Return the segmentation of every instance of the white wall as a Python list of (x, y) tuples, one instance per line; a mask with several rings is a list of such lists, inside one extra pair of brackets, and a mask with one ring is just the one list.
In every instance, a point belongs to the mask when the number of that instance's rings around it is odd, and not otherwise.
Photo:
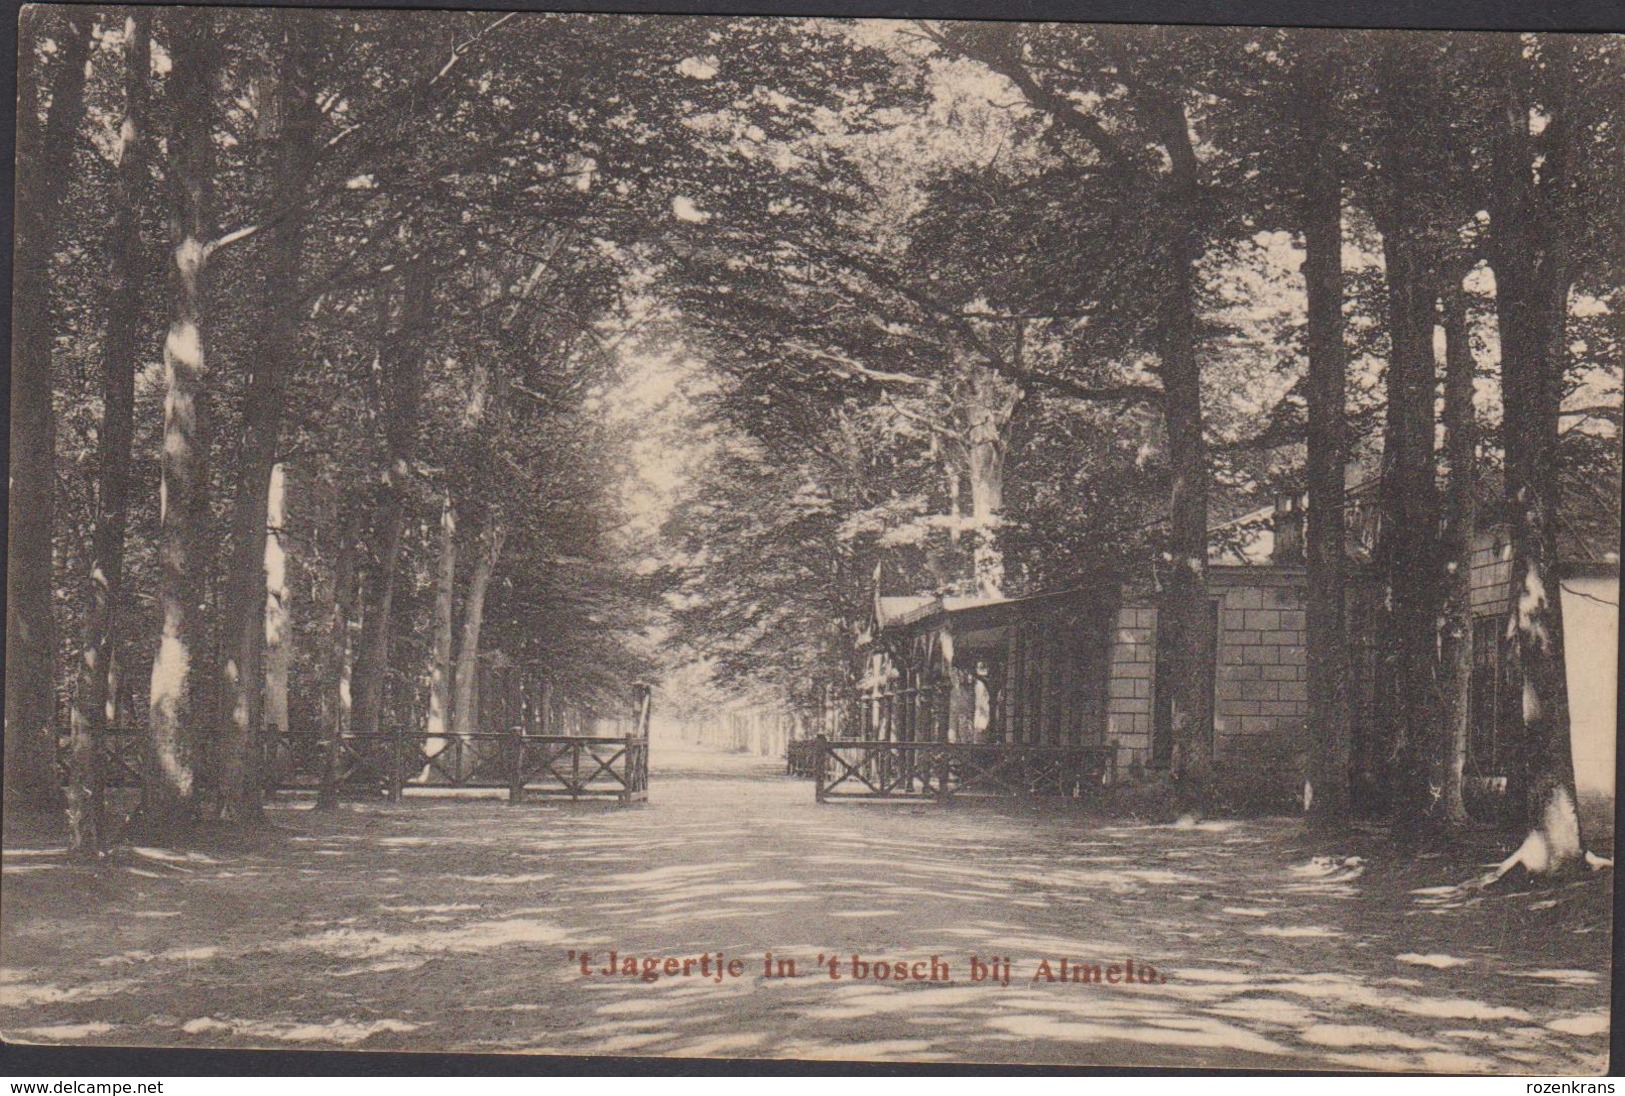
[(1618, 648), (1619, 628), (1619, 581), (1617, 576), (1605, 578), (1576, 578), (1565, 580), (1562, 605), (1565, 631), (1565, 651), (1571, 715), (1571, 737), (1578, 790), (1581, 796), (1613, 796), (1617, 731)]

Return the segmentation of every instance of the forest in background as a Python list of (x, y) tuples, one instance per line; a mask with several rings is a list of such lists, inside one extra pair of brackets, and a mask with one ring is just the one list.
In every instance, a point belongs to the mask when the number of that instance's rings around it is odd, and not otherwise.
[[(505, 14), (35, 7), (21, 26), (5, 773), (8, 805), (67, 810), (76, 848), (108, 841), (95, 745), (110, 724), (143, 728), (146, 779), (136, 824), (162, 833), (203, 818), (250, 824), (260, 816), (257, 736), (275, 718), (324, 731), (472, 727), (482, 651), (541, 667), (560, 695), (607, 709), (639, 678), (707, 679), (706, 691), (808, 708), (848, 696), (874, 592), (1017, 594), (1153, 571), (1179, 667), (1202, 658), (1210, 527), (1285, 495), (1307, 497), (1311, 815), (1329, 826), (1349, 820), (1352, 736), (1377, 735), (1390, 762), (1380, 809), (1415, 833), (1458, 826), (1470, 630), (1465, 554), (1476, 528), (1509, 528), (1517, 593), (1510, 627), (1525, 718), (1513, 773), (1525, 868), (1558, 870), (1581, 859), (1563, 671), (1558, 533), (1566, 483), (1619, 494), (1621, 43), (1613, 37)], [(1380, 480), (1380, 533), (1369, 549), (1385, 589), (1390, 720), (1359, 728), (1349, 719), (1345, 479), (1351, 465)], [(1195, 806), (1211, 771), (1211, 703), (1196, 672), (1180, 672), (1174, 777)], [(661, 414), (626, 412), (653, 376), (673, 389)], [(51, 766), (58, 736), (72, 741), (65, 798)], [(671, 496), (652, 518), (641, 507), (652, 474)]]

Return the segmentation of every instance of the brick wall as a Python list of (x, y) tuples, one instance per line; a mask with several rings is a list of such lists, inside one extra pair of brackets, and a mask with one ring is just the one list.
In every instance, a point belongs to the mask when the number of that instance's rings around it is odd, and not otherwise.
[(1147, 606), (1129, 605), (1121, 608), (1118, 614), (1111, 649), (1111, 671), (1108, 686), (1107, 715), (1107, 738), (1118, 742), (1118, 770), (1123, 773), (1136, 760), (1143, 762), (1149, 758), (1152, 725), (1151, 698), (1154, 670), (1156, 610)]
[(1304, 586), (1302, 572), (1282, 568), (1260, 573), (1215, 572), (1210, 588), (1219, 602), (1215, 714), (1215, 750), (1217, 758), (1255, 756), (1261, 752), (1277, 754), (1303, 748), (1307, 706)]
[[(1260, 752), (1278, 756), (1304, 749), (1304, 725), (1307, 715), (1304, 580), (1301, 569), (1243, 569), (1213, 571), (1209, 590), (1218, 604), (1217, 659), (1215, 669), (1215, 751), (1218, 758), (1255, 756)], [(1111, 653), (1112, 670), (1108, 688), (1108, 738), (1117, 740), (1119, 772), (1150, 759), (1157, 611), (1148, 605), (1128, 605), (1119, 612)]]
[[(1215, 672), (1215, 754), (1221, 760), (1260, 756), (1282, 760), (1306, 752), (1308, 715), (1305, 618), (1306, 577), (1301, 567), (1213, 567), (1209, 577), (1209, 593), (1218, 603), (1218, 630)], [(1111, 652), (1111, 677), (1108, 687), (1108, 738), (1119, 742), (1118, 771), (1150, 758), (1156, 642), (1156, 609), (1141, 604), (1125, 606), (1119, 614)], [(1505, 531), (1491, 530), (1476, 537), (1473, 552), (1473, 605), (1476, 618), (1506, 613), (1510, 555)], [(1369, 709), (1370, 672), (1375, 669), (1366, 647), (1376, 640), (1366, 614), (1356, 613), (1351, 625), (1356, 663), (1351, 688), (1356, 704)], [(1360, 588), (1361, 597), (1380, 596), (1380, 590)]]

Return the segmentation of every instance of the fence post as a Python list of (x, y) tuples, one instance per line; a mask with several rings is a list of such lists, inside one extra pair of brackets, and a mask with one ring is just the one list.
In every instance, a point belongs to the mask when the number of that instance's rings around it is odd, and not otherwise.
[(649, 737), (652, 714), (652, 688), (649, 684), (642, 682), (637, 682), (634, 686), (637, 698), (634, 730), (635, 734), (645, 739)]
[(626, 751), (623, 762), (624, 775), (622, 805), (629, 805), (636, 796), (647, 799), (652, 717), (652, 686), (644, 682), (636, 682), (635, 690), (637, 700), (635, 724), (626, 739)]
[(822, 803), (826, 799), (827, 761), (830, 747), (828, 738), (825, 734), (821, 733), (816, 736), (814, 743), (815, 802)]
[(510, 755), (509, 792), (508, 801), (510, 805), (519, 803), (522, 798), (524, 786), (523, 725), (519, 723), (511, 723), (508, 729), (507, 744)]

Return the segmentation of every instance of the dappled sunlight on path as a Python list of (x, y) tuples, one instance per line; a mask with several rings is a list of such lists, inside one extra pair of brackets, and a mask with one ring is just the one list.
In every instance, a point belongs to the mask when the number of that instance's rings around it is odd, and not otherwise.
[[(58, 849), (7, 850), (0, 1022), (10, 1039), (125, 1044), (471, 1049), (532, 1052), (1568, 1073), (1606, 1068), (1608, 927), (1588, 887), (1532, 896), (1463, 893), (1447, 886), (1449, 866), (1419, 886), (1416, 871), (1312, 848), (1291, 820), (1167, 826), (1107, 824), (1061, 808), (813, 804), (811, 784), (782, 777), (781, 762), (655, 740), (651, 803), (634, 809), (481, 800), (358, 805), (328, 818), (295, 806), (272, 811), (286, 837), (250, 854), (130, 849), (99, 871), (68, 865)], [(619, 958), (716, 956), (743, 961), (740, 977), (582, 975), (581, 952), (601, 971), (612, 949)], [(852, 955), (868, 962), (948, 963), (951, 982), (854, 979)], [(1061, 962), (1139, 971), (1128, 985), (1034, 979), (1040, 961)], [(971, 981), (971, 959), (1011, 961), (1011, 980)], [(797, 977), (763, 978), (763, 953), (796, 961)], [(838, 981), (816, 962), (838, 955)]]

